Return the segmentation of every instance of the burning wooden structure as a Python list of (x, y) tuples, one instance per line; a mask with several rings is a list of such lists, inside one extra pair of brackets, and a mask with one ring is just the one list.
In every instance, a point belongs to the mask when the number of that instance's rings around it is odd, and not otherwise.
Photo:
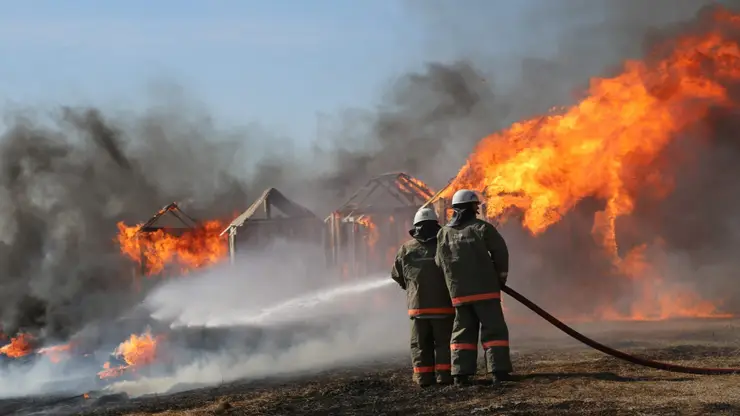
[(228, 236), (229, 242), (229, 255), (233, 264), (237, 250), (261, 248), (278, 238), (282, 238), (309, 243), (322, 244), (324, 228), (321, 219), (308, 209), (290, 200), (275, 188), (269, 188), (246, 210), (236, 218), (221, 232), (221, 236)]
[(175, 201), (167, 205), (161, 209), (147, 221), (139, 226), (136, 230), (134, 236), (139, 256), (138, 277), (152, 274), (150, 264), (151, 257), (147, 251), (147, 245), (144, 240), (150, 240), (152, 236), (158, 235), (163, 233), (174, 237), (178, 237), (198, 227), (198, 221), (191, 217), (183, 211)]
[(134, 226), (127, 226), (120, 221), (118, 225), (119, 231), (118, 240), (122, 253), (137, 263), (137, 267), (133, 273), (136, 288), (141, 289), (142, 277), (181, 275), (193, 270), (220, 262), (226, 258), (227, 250), (225, 241), (218, 236), (223, 224), (218, 220), (198, 221), (188, 215), (175, 203), (171, 203), (160, 210), (145, 223)]
[(363, 276), (376, 272), (387, 272), (400, 245), (409, 238), (408, 230), (412, 227), (412, 220), (415, 212), (431, 198), (435, 195), (424, 183), (404, 173), (388, 173), (371, 179), (348, 199), (343, 205), (327, 217), (324, 221), (328, 230), (325, 244), (329, 264), (340, 269), (342, 276), (348, 278)]

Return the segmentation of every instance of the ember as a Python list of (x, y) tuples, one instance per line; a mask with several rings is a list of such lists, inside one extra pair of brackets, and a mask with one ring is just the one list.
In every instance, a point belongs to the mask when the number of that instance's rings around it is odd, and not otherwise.
[[(506, 219), (512, 208), (523, 214), (522, 225), (535, 236), (557, 222), (585, 197), (596, 197), (605, 201), (605, 208), (594, 217), (592, 234), (613, 260), (615, 272), (634, 280), (642, 291), (642, 298), (632, 308), (630, 319), (666, 318), (676, 316), (716, 316), (716, 306), (702, 300), (687, 290), (662, 286), (658, 291), (654, 286), (662, 282), (661, 275), (644, 260), (643, 246), (620, 258), (615, 230), (617, 218), (632, 214), (637, 187), (647, 188), (658, 198), (670, 191), (670, 180), (657, 174), (642, 181), (635, 181), (640, 169), (649, 166), (678, 133), (686, 130), (705, 116), (712, 107), (731, 105), (724, 84), (729, 80), (740, 80), (740, 49), (737, 43), (723, 38), (722, 33), (718, 30), (701, 37), (683, 37), (669, 56), (654, 63), (628, 61), (621, 74), (612, 78), (592, 79), (587, 98), (563, 112), (516, 123), (507, 130), (496, 133), (482, 140), (444, 194), (448, 198), (456, 189), (467, 188), (485, 191), (488, 217)], [(740, 29), (740, 20), (729, 12), (719, 11), (713, 19), (732, 25), (735, 30)], [(614, 312), (605, 310), (604, 316), (614, 317)]]

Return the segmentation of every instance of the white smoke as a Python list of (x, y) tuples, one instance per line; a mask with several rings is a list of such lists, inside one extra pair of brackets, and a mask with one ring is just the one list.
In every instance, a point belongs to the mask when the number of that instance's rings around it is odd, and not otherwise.
[[(291, 341), (288, 345), (266, 346), (249, 353), (228, 348), (213, 353), (199, 354), (200, 359), (177, 368), (173, 374), (161, 377), (147, 377), (132, 381), (122, 381), (109, 386), (112, 391), (125, 392), (132, 396), (177, 390), (178, 386), (215, 384), (241, 379), (251, 379), (298, 372), (317, 371), (340, 365), (347, 365), (389, 355), (404, 354), (408, 349), (409, 325), (403, 291), (394, 285), (389, 276), (372, 276), (343, 284), (317, 265), (317, 251), (310, 247), (284, 243), (257, 253), (242, 256), (232, 265), (215, 268), (194, 278), (172, 280), (157, 289), (143, 302), (155, 318), (173, 322), (173, 329), (187, 327), (233, 327), (256, 325), (266, 331), (286, 330), (284, 324), (320, 326), (325, 329)], [(294, 253), (293, 257), (285, 257), (279, 253)]]
[[(359, 323), (355, 329), (339, 323), (329, 335), (308, 339), (278, 351), (266, 350), (253, 354), (236, 354), (232, 351), (225, 351), (209, 355), (200, 361), (177, 369), (172, 376), (145, 378), (134, 381), (121, 381), (110, 386), (111, 391), (124, 392), (131, 396), (178, 391), (178, 386), (194, 385), (200, 387), (243, 379), (255, 379), (296, 373), (318, 371), (362, 362), (388, 356), (396, 356), (408, 350), (408, 319), (400, 314), (394, 322), (386, 317), (371, 316)], [(338, 314), (334, 319), (341, 319)]]
[[(26, 357), (18, 362), (12, 362), (0, 369), (0, 398), (60, 393), (76, 393), (96, 388), (94, 375), (97, 369), (88, 362), (83, 364), (65, 365), (65, 360), (55, 363), (45, 356), (38, 356), (34, 357)], [(62, 357), (66, 353), (61, 353), (60, 357), (65, 359), (69, 357)]]

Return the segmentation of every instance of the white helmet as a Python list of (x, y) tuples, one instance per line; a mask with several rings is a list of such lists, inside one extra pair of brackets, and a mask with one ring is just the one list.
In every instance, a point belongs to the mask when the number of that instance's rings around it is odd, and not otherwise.
[(468, 203), (480, 203), (478, 196), (474, 191), (465, 189), (456, 191), (453, 196), (452, 201), (452, 206)]
[(438, 219), (435, 211), (432, 208), (424, 207), (417, 211), (414, 217), (413, 221), (413, 225), (417, 225), (424, 221), (437, 221)]

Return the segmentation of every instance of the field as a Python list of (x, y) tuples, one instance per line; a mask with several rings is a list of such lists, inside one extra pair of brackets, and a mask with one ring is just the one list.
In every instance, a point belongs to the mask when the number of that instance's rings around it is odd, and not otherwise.
[[(537, 326), (526, 331), (516, 331), (514, 356), (517, 373), (523, 376), (523, 381), (495, 388), (480, 375), (477, 385), (464, 388), (451, 386), (420, 389), (410, 383), (409, 364), (403, 355), (357, 366), (278, 379), (232, 383), (214, 387), (197, 388), (176, 394), (130, 399), (118, 396), (98, 396), (93, 392), (90, 397), (42, 398), (0, 401), (0, 414), (43, 414), (132, 415), (418, 415), (564, 414), (573, 415), (613, 415), (736, 414), (740, 413), (740, 376), (697, 376), (662, 372), (633, 366), (583, 347), (550, 328)], [(740, 320), (686, 320), (665, 322), (639, 322), (577, 326), (584, 332), (612, 346), (653, 359), (706, 367), (740, 367)]]

